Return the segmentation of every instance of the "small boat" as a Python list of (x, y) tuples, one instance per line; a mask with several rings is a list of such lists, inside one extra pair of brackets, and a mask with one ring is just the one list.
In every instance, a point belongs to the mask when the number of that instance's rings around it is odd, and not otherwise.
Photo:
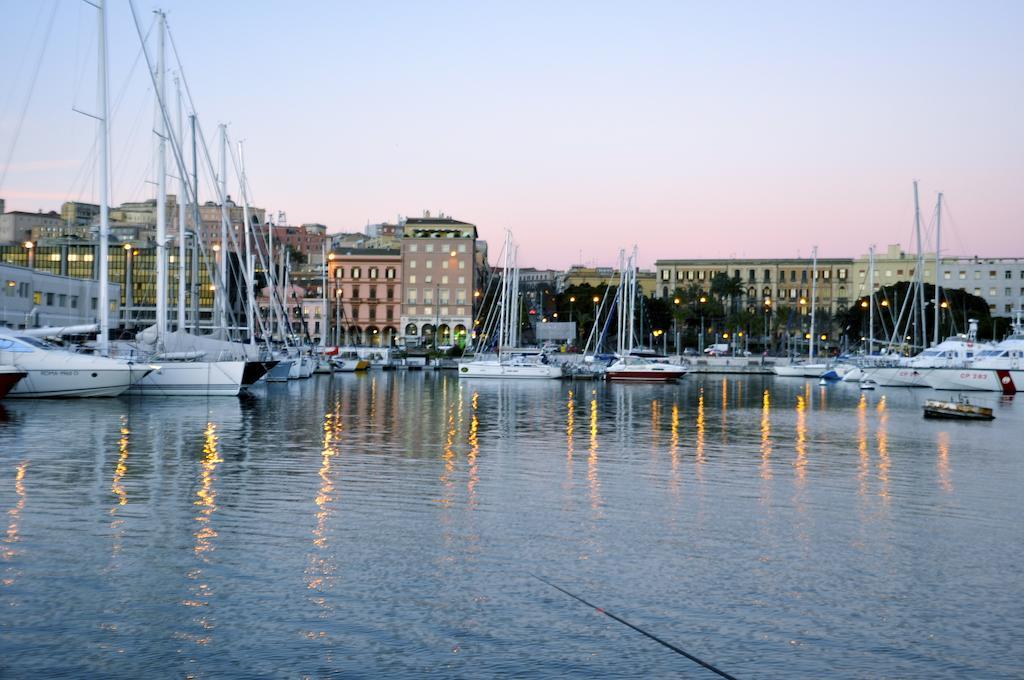
[(627, 355), (619, 359), (606, 369), (604, 375), (607, 380), (618, 382), (674, 382), (685, 375), (686, 367), (665, 363), (659, 363), (643, 357)]
[(333, 367), (335, 372), (352, 372), (365, 371), (370, 367), (370, 362), (361, 358), (356, 352), (342, 352), (332, 358)]
[(859, 386), (861, 390), (873, 390), (877, 388), (878, 384), (875, 380), (869, 378), (865, 378), (859, 382)]
[(944, 401), (940, 400), (927, 400), (923, 406), (925, 418), (936, 418), (966, 420), (993, 420), (994, 416), (991, 408), (974, 405), (962, 396), (957, 400)]

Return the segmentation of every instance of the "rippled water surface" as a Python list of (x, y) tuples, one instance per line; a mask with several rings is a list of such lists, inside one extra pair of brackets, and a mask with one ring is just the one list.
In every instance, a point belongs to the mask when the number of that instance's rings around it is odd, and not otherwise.
[(928, 391), (877, 390), (755, 378), (688, 378), (675, 386), (463, 381), (448, 373), (370, 373), (263, 387), (244, 399), (123, 399), (3, 403), (0, 422), (0, 676), (137, 677), (437, 676), (714, 677), (701, 668), (530, 576), (538, 574), (738, 677), (1009, 678), (1024, 673), (1024, 403), (981, 394), (974, 401), (995, 407), (994, 423), (925, 422), (919, 408)]

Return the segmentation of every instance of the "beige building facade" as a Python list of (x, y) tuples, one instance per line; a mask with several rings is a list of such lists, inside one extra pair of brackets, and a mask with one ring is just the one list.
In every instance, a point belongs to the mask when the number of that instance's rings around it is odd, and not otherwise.
[(399, 325), (402, 314), (402, 255), (399, 249), (379, 249), (353, 248), (333, 251), (328, 255), (329, 318), (324, 326), (329, 344), (391, 347), (399, 337)]

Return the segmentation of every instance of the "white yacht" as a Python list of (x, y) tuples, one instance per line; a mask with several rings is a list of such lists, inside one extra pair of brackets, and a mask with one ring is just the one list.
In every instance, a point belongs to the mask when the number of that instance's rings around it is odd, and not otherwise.
[(685, 375), (687, 371), (686, 367), (682, 365), (656, 361), (642, 356), (627, 355), (619, 358), (604, 370), (605, 378), (610, 381), (623, 382), (673, 382)]
[(533, 379), (556, 379), (562, 377), (562, 370), (560, 366), (549, 363), (544, 355), (535, 355), (516, 354), (491, 360), (479, 360), (459, 363), (459, 378), (504, 378)]
[(81, 354), (65, 350), (35, 338), (0, 329), (0, 364), (13, 366), (26, 374), (9, 392), (8, 398), (83, 397), (117, 396), (126, 392), (133, 383), (143, 378), (155, 368), (146, 363), (136, 364), (89, 354)]
[(1024, 390), (1024, 327), (1018, 315), (1013, 328), (1013, 333), (1006, 339), (994, 345), (985, 347), (979, 351), (970, 366), (942, 368), (931, 371), (928, 377), (929, 385), (935, 389), (944, 390), (975, 390), (1000, 392), (1011, 395)]
[(879, 365), (863, 369), (864, 378), (871, 379), (881, 386), (922, 387), (933, 387), (931, 376), (938, 370), (950, 369), (963, 370), (974, 362), (979, 351), (983, 351), (988, 345), (979, 345), (974, 338), (973, 326), (969, 337), (957, 336), (948, 338), (939, 344), (923, 351), (912, 358), (896, 360), (892, 365)]

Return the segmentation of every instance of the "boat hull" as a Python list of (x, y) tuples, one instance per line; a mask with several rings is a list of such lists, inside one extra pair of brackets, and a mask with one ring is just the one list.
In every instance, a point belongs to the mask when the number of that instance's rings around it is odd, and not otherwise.
[(934, 370), (930, 369), (909, 367), (881, 367), (865, 370), (865, 377), (873, 380), (879, 385), (885, 387), (902, 387), (925, 388), (930, 387), (926, 377)]
[(458, 374), (460, 378), (498, 378), (521, 379), (556, 379), (562, 377), (562, 371), (560, 367), (547, 364), (527, 364), (521, 365), (488, 361), (459, 363)]
[(7, 395), (10, 390), (23, 378), (27, 375), (26, 372), (20, 370), (12, 366), (0, 366), (0, 399)]
[(1007, 394), (1013, 394), (1024, 389), (1024, 370), (1010, 370), (979, 368), (964, 368), (960, 369), (939, 369), (932, 371), (928, 378), (929, 385), (936, 390), (979, 391), (1001, 392)]
[(660, 370), (653, 367), (648, 369), (630, 369), (620, 370), (608, 369), (605, 373), (605, 377), (608, 381), (619, 382), (672, 383), (685, 375), (685, 371), (673, 370)]
[(228, 397), (237, 396), (241, 389), (246, 362), (242, 361), (223, 361), (221, 362), (188, 362), (160, 364), (157, 368), (133, 385), (127, 392), (132, 396), (201, 396), (205, 397), (220, 396)]

